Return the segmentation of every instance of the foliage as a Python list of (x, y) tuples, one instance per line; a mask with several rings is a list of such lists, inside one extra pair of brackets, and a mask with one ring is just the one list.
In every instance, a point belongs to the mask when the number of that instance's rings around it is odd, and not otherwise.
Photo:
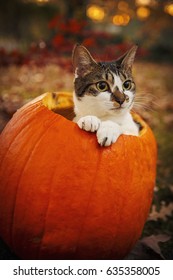
[[(91, 26), (88, 21), (71, 18), (66, 19), (59, 15), (57, 15), (49, 21), (48, 26), (51, 35), (49, 40), (46, 41), (32, 42), (26, 53), (21, 52), (18, 48), (11, 51), (6, 51), (5, 48), (0, 48), (0, 66), (19, 65), (32, 65), (43, 66), (49, 63), (53, 63), (65, 68), (70, 71), (73, 69), (69, 67), (70, 62), (65, 59), (64, 61), (64, 57), (71, 58), (72, 49), (76, 43), (80, 43), (84, 45), (89, 48), (98, 60), (114, 60), (125, 52), (131, 47), (131, 44), (126, 42), (121, 35), (112, 35), (104, 31), (97, 31), (91, 28)], [(146, 56), (148, 54), (146, 50), (141, 47), (138, 52), (139, 56), (142, 57)]]

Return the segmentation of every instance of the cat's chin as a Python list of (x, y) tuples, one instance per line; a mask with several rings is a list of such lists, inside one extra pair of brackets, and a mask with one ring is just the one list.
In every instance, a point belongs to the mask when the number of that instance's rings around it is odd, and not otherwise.
[(122, 107), (118, 107), (116, 108), (112, 108), (109, 110), (113, 111), (122, 110), (124, 109)]
[(129, 111), (129, 108), (125, 107), (120, 107), (122, 106), (119, 107), (111, 108), (109, 112), (112, 114), (117, 114), (115, 113), (119, 114), (123, 114), (128, 112), (126, 111)]

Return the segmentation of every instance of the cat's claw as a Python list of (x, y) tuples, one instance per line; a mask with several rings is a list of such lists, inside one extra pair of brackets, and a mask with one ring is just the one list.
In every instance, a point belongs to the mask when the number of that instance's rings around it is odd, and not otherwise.
[(77, 123), (80, 128), (86, 131), (95, 132), (99, 129), (101, 121), (98, 118), (94, 116), (86, 116), (81, 118), (80, 118), (78, 122)]
[(104, 121), (106, 122), (102, 122), (97, 132), (97, 137), (98, 143), (102, 146), (109, 146), (114, 143), (115, 143), (117, 139), (120, 135), (121, 134), (121, 130), (119, 125), (111, 121)]

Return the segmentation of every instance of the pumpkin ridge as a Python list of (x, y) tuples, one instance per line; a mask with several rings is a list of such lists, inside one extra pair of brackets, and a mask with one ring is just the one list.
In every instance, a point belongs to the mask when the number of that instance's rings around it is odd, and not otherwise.
[[(107, 256), (110, 260), (111, 256), (111, 255), (115, 246), (116, 242), (116, 238), (118, 234), (119, 229), (116, 225), (114, 231), (115, 232), (114, 235), (112, 245), (111, 244), (110, 249), (107, 255)], [(124, 155), (122, 155), (126, 158), (125, 140), (125, 138), (123, 137), (121, 137), (121, 140), (123, 144), (124, 149), (123, 147), (123, 149)], [(118, 223), (119, 225), (122, 219), (123, 213), (120, 211), (119, 210), (118, 217)], [(120, 209), (122, 209), (123, 204), (121, 200), (121, 202), (119, 201), (118, 200), (119, 208)], [(117, 208), (117, 204), (116, 202), (116, 207), (115, 206), (113, 210), (114, 212), (114, 209)]]
[[(26, 127), (27, 129), (28, 125), (29, 125), (33, 122), (31, 121), (34, 121), (33, 117), (30, 121), (30, 119), (28, 119), (27, 123), (23, 123), (23, 127), (21, 128), (19, 133), (15, 134), (10, 143), (9, 144), (9, 145), (6, 151), (2, 157), (1, 161), (1, 165), (2, 165), (7, 153), (8, 153), (8, 152), (10, 148), (17, 136), (19, 136), (21, 132), (22, 133), (25, 129)], [(41, 108), (42, 110), (38, 111), (37, 114), (34, 115), (40, 114), (41, 111), (42, 113), (43, 109), (44, 108)], [(2, 136), (3, 138), (3, 134), (0, 134), (0, 140), (1, 138)], [(6, 128), (5, 130), (2, 132), (5, 132)], [(26, 115), (23, 116), (26, 117)], [(31, 116), (32, 118), (32, 115)]]
[(91, 187), (89, 196), (87, 205), (86, 210), (85, 217), (81, 226), (81, 230), (79, 232), (79, 237), (77, 241), (76, 248), (76, 253), (77, 253), (81, 237), (82, 237), (82, 233), (84, 229), (86, 220), (88, 213), (91, 197), (93, 190), (95, 186), (95, 180), (97, 176), (98, 170), (101, 163), (102, 153), (97, 155), (99, 156), (98, 157), (96, 167), (95, 173), (93, 175), (93, 183)]
[[(54, 121), (53, 120), (49, 127), (47, 127), (47, 128), (41, 136), (42, 137), (38, 137), (38, 139), (37, 139), (35, 144), (31, 148), (32, 150), (25, 162), (24, 166), (18, 181), (17, 184), (16, 194), (14, 200), (14, 206), (15, 204), (16, 206), (16, 202), (18, 194), (20, 182), (22, 178), (24, 171), (28, 163), (36, 149), (42, 139), (54, 123), (56, 121), (56, 117)], [(14, 248), (13, 236), (13, 233), (14, 229), (13, 229), (15, 213), (15, 206), (13, 208), (12, 219), (10, 227), (11, 235), (11, 243)]]
[[(75, 131), (77, 126), (76, 125), (76, 124), (71, 121), (67, 119), (63, 116), (60, 115), (61, 118), (64, 123), (68, 122), (72, 122), (74, 124), (73, 131)], [(44, 244), (43, 238), (45, 237), (43, 236), (42, 235), (41, 244), (39, 250), (39, 254), (38, 256), (39, 258), (42, 253), (41, 251)], [(51, 195), (53, 184), (51, 184), (51, 190), (50, 194), (49, 199), (47, 210), (46, 212), (48, 213), (51, 197), (52, 193)], [(80, 232), (79, 232), (77, 240), (75, 244), (76, 249), (75, 251), (75, 255), (77, 252), (77, 245), (79, 241), (80, 237)], [(57, 169), (54, 170), (54, 176), (53, 174), (51, 182), (53, 182), (55, 177), (56, 177), (57, 172), (56, 174)], [(89, 137), (88, 140), (86, 137), (87, 141), (87, 144), (85, 144), (86, 148), (87, 151), (87, 147), (90, 142), (90, 141)], [(47, 218), (47, 213), (45, 217), (45, 223), (48, 219)], [(98, 157), (97, 166), (98, 167), (99, 165), (99, 159)], [(73, 196), (71, 199), (71, 205), (73, 201)], [(93, 178), (95, 178), (95, 173), (94, 171)], [(89, 199), (88, 199), (90, 202), (90, 196), (91, 194), (89, 194)], [(87, 206), (86, 209), (86, 213), (88, 209), (88, 208)], [(85, 218), (84, 221), (83, 220), (82, 225), (85, 221)], [(85, 152), (83, 155), (85, 156)], [(95, 180), (90, 180), (93, 181)], [(45, 228), (44, 231), (45, 233)], [(52, 112), (51, 110), (50, 112)], [(90, 192), (92, 193), (92, 191)], [(85, 160), (84, 161), (85, 163)], [(58, 169), (58, 166), (57, 167)], [(88, 203), (89, 205), (89, 202)], [(45, 227), (46, 229), (46, 226)], [(82, 229), (82, 226), (81, 227)]]
[[(52, 196), (52, 190), (53, 186), (52, 182), (53, 182), (55, 177), (56, 177), (58, 166), (57, 164), (55, 168), (53, 174), (52, 172), (50, 183), (49, 181), (49, 186), (51, 186), (51, 188), (49, 188), (49, 190), (47, 198), (47, 204), (45, 208), (44, 215), (44, 220), (42, 228), (42, 231), (39, 236), (40, 240), (38, 249), (37, 258), (37, 259), (41, 258), (42, 254), (42, 250), (44, 246), (44, 240), (46, 229), (49, 227), (46, 224), (49, 210), (51, 198)], [(64, 124), (68, 121), (64, 116), (57, 114), (56, 114), (52, 111), (48, 109), (43, 105), (48, 111), (49, 113), (53, 113), (52, 116), (56, 116), (56, 122), (59, 117), (62, 120), (60, 121), (65, 123)], [(53, 123), (54, 125), (55, 123), (55, 122)], [(43, 138), (42, 139), (43, 141)]]
[[(142, 119), (142, 124), (143, 126), (141, 131), (139, 137), (137, 137), (136, 141), (138, 145), (139, 148), (140, 146), (140, 150), (142, 153), (143, 147), (143, 143), (141, 141), (140, 137), (143, 138), (144, 131), (146, 131), (146, 125), (145, 123), (145, 127)], [(138, 240), (139, 236), (139, 235), (135, 234), (135, 232), (133, 233), (134, 237), (133, 239), (129, 239), (129, 246), (127, 246), (126, 252), (126, 256), (128, 251), (129, 252), (136, 242)], [(142, 227), (140, 231), (140, 228), (139, 230), (141, 236), (142, 231)], [(127, 142), (127, 138), (125, 141)]]
[(42, 103), (41, 104), (40, 100), (34, 103), (27, 103), (22, 106), (22, 107), (17, 110), (17, 112), (21, 112), (19, 113), (26, 115), (31, 113), (29, 112), (33, 112), (35, 108), (36, 110), (41, 108), (42, 110), (42, 105), (41, 107)]
[(49, 186), (52, 186), (49, 189), (48, 200), (47, 205), (45, 210), (45, 214), (44, 223), (42, 228), (42, 232), (40, 244), (38, 252), (38, 260), (40, 257), (43, 245), (43, 240), (45, 232), (46, 226), (46, 224), (48, 213), (49, 208), (50, 204), (50, 199), (52, 191), (53, 185), (53, 184), (50, 183), (52, 182), (53, 182), (55, 174), (56, 174), (56, 170), (58, 169), (58, 164), (55, 170), (54, 168), (54, 171), (51, 177), (51, 179)]
[[(32, 105), (28, 106), (27, 111), (25, 106), (26, 104), (17, 110), (17, 112), (19, 112), (26, 117), (27, 116), (33, 113), (34, 109), (35, 111), (38, 110), (43, 110), (42, 105), (41, 107), (39, 103), (34, 103), (36, 104), (30, 104)], [(19, 121), (21, 120), (16, 120)], [(15, 114), (14, 115), (15, 117)]]
[[(33, 113), (34, 109), (38, 111), (34, 112), (36, 113), (34, 114), (39, 113), (44, 110), (43, 109), (40, 105), (39, 107), (38, 104), (32, 104), (34, 105), (30, 105), (30, 108), (29, 106), (28, 110), (22, 108), (26, 106), (25, 105), (17, 110), (13, 115), (11, 119), (11, 120), (15, 121), (16, 125), (22, 118), (22, 117), (26, 119), (27, 118), (29, 122), (30, 118), (29, 120), (28, 118), (33, 116)], [(18, 120), (18, 116), (17, 116), (20, 111), (21, 115), (21, 118), (19, 119)], [(7, 126), (11, 124), (9, 123), (8, 123)], [(4, 132), (3, 130), (2, 133)]]
[[(23, 125), (20, 129), (17, 134), (15, 132), (15, 136), (10, 138), (10, 140), (12, 139), (8, 145), (9, 145), (7, 149), (4, 154), (2, 152), (1, 155), (1, 164), (2, 168), (0, 170), (0, 178), (3, 177), (4, 172), (6, 169), (6, 165), (4, 162), (6, 159), (6, 155), (8, 155), (9, 154), (11, 149), (13, 150), (14, 143), (16, 143), (16, 139), (18, 139), (17, 137), (23, 132), (26, 127), (28, 128), (28, 125), (32, 122), (30, 119), (26, 121), (29, 124), (25, 125), (26, 123), (23, 123)], [(4, 129), (3, 134), (5, 134), (8, 129), (12, 128), (12, 131), (14, 131), (15, 127), (16, 126), (12, 125), (14, 121), (15, 121), (15, 118), (13, 117), (8, 126)], [(0, 136), (0, 146), (4, 146), (4, 142), (6, 146), (6, 134), (4, 138), (5, 139), (1, 138), (3, 135)], [(4, 183), (2, 191), (8, 187), (8, 189), (9, 189), (8, 185), (10, 180), (10, 176), (8, 176), (6, 181), (4, 186)], [(11, 213), (8, 213), (9, 220), (12, 220), (13, 218), (13, 207), (10, 209), (12, 210)], [(11, 243), (11, 239), (12, 240), (8, 233), (6, 233), (7, 243)], [(11, 168), (10, 175), (13, 174), (14, 174), (14, 164)], [(15, 203), (15, 199), (13, 199), (13, 202), (11, 199), (11, 205), (14, 205)], [(42, 110), (38, 112), (35, 112), (37, 116)], [(18, 113), (19, 112), (14, 113), (17, 115)], [(11, 225), (9, 227), (11, 230)], [(3, 141), (1, 141), (1, 140), (5, 140)], [(10, 221), (9, 224), (11, 224)], [(16, 161), (17, 163), (17, 158)], [(12, 121), (12, 124), (11, 123)], [(16, 186), (17, 188), (17, 185)]]

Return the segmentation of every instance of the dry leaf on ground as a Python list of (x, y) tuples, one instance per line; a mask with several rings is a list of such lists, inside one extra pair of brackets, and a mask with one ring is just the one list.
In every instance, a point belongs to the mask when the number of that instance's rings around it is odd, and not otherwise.
[(167, 235), (161, 234), (157, 235), (152, 235), (144, 238), (138, 241), (132, 250), (128, 255), (126, 258), (126, 259), (131, 260), (154, 260), (165, 259), (165, 257), (163, 255), (159, 246), (159, 242), (165, 242), (169, 240), (171, 238)]
[(154, 205), (152, 205), (151, 211), (148, 218), (148, 221), (158, 221), (156, 220), (161, 219), (165, 221), (167, 220), (168, 216), (172, 216), (173, 208), (173, 202), (172, 202), (167, 205), (163, 204), (161, 207), (159, 212), (156, 210), (156, 206)]

